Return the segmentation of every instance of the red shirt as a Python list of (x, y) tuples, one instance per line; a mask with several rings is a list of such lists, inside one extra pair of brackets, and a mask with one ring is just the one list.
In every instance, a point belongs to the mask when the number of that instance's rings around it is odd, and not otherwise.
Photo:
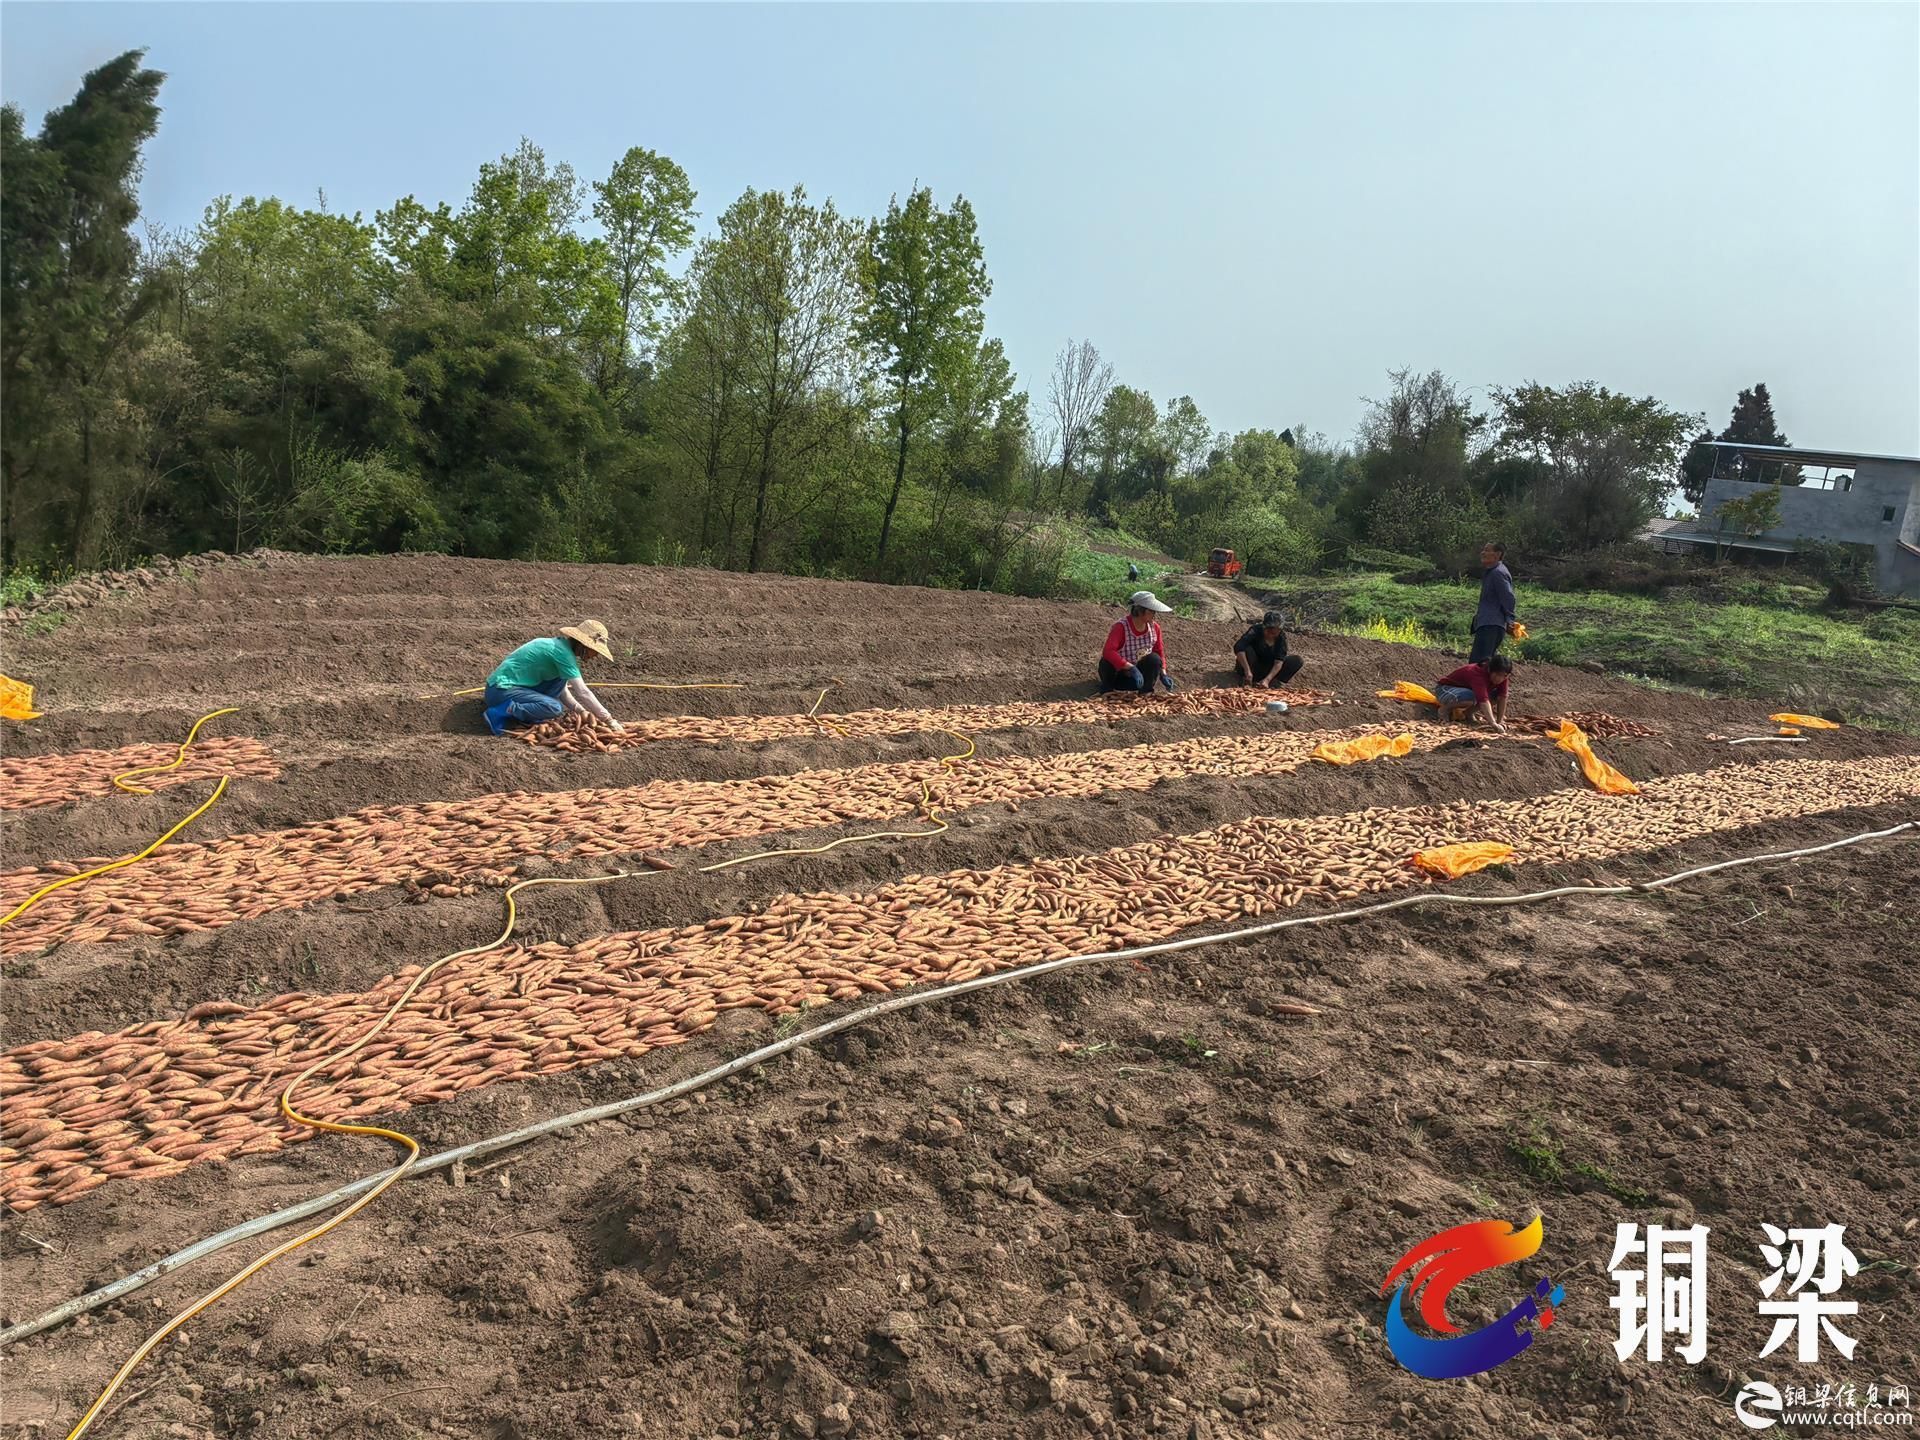
[(1468, 664), (1457, 669), (1441, 679), (1438, 685), (1469, 689), (1478, 702), (1504, 701), (1507, 693), (1508, 681), (1505, 674), (1494, 684), (1486, 667), (1479, 664)]
[(1126, 617), (1115, 623), (1111, 630), (1103, 652), (1103, 658), (1117, 669), (1124, 669), (1149, 652), (1156, 654), (1165, 662), (1161, 631), (1157, 622), (1149, 620), (1144, 631), (1132, 630), (1131, 617)]

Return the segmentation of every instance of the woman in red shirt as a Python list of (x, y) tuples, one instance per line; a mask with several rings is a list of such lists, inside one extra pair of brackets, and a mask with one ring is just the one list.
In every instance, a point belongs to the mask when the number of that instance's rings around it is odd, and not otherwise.
[(1514, 662), (1507, 656), (1495, 655), (1481, 663), (1469, 663), (1449, 673), (1437, 683), (1435, 693), (1439, 703), (1437, 707), (1442, 720), (1457, 720), (1462, 712), (1471, 708), (1473, 719), (1503, 732), (1509, 682)]
[(1171, 609), (1148, 591), (1139, 591), (1129, 597), (1129, 617), (1114, 623), (1099, 661), (1100, 693), (1118, 690), (1150, 694), (1157, 679), (1170, 692), (1175, 687), (1171, 676), (1167, 673), (1161, 629), (1153, 617), (1155, 613), (1170, 613)]

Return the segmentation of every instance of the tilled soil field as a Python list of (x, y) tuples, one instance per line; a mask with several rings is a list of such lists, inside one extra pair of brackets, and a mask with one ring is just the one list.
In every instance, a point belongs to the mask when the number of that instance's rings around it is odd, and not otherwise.
[[(1181, 701), (1084, 703), (1110, 611), (977, 595), (675, 570), (271, 557), (210, 562), (89, 603), (49, 632), (44, 612), (0, 628), (1, 670), (36, 683), (44, 719), (6, 727), (0, 912), (83, 864), (138, 851), (232, 776), (223, 799), (151, 860), (58, 892), (1, 933), (4, 1317), (11, 1325), (209, 1234), (389, 1164), (380, 1143), (300, 1132), (274, 1114), (290, 1071), (353, 1040), (425, 964), (498, 933), (504, 883), (636, 869), (632, 880), (524, 892), (513, 942), (438, 971), (386, 1035), (303, 1090), (315, 1114), (401, 1125), (431, 1152), (652, 1088), (881, 997), (1055, 958), (1430, 890), (1485, 896), (1588, 882), (1633, 883), (1712, 861), (1821, 843), (1920, 816), (1920, 748), (1904, 737), (1834, 730), (1797, 745), (1724, 743), (1773, 731), (1764, 712), (1532, 665), (1515, 678), (1515, 710), (1650, 727), (1596, 743), (1643, 793), (1603, 798), (1549, 741), (1448, 732), (1373, 693), (1402, 678), (1428, 685), (1455, 661), (1404, 647), (1300, 634), (1313, 699), (1280, 717), (1213, 701), (1237, 626), (1170, 619), (1165, 632)], [(94, 1435), (707, 1436), (1737, 1434), (1740, 1385), (1920, 1385), (1911, 932), (1920, 849), (1910, 833), (1805, 859), (1719, 872), (1664, 890), (1504, 909), (1423, 908), (1026, 980), (875, 1021), (691, 1095), (413, 1182), (239, 1291), (148, 1360)], [(1546, 1272), (1567, 1296), (1524, 1354), (1470, 1380), (1420, 1380), (1387, 1349), (1381, 1283), (1403, 1251), (1454, 1224), (1539, 1215), (1540, 1254), (1454, 1291), (1462, 1329), (1493, 1321)], [(473, 687), (511, 645), (585, 614), (607, 621), (618, 657), (593, 682), (732, 682), (743, 689), (603, 691), (645, 739), (604, 752), (523, 745), (485, 735)], [(0, 1354), (4, 1435), (62, 1435), (148, 1330), (270, 1242), (251, 1241)], [(1711, 1226), (1705, 1358), (1617, 1359), (1610, 1257), (1617, 1223)], [(1765, 1357), (1763, 1227), (1846, 1225), (1854, 1356)], [(1413, 849), (1482, 839), (1512, 846), (1508, 863), (1441, 885), (1405, 865)], [(1411, 754), (1338, 767), (1313, 760), (1315, 746), (1379, 731), (1415, 737)], [(230, 705), (179, 770), (115, 791), (115, 771), (164, 762), (197, 716)], [(761, 850), (824, 846), (877, 829), (931, 833), (702, 870)]]

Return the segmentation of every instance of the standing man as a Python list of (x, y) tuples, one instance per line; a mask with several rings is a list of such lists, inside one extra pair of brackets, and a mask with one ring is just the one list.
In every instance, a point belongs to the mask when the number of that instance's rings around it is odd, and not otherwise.
[(1472, 624), (1474, 638), (1469, 660), (1469, 664), (1483, 664), (1497, 654), (1508, 629), (1516, 621), (1514, 588), (1510, 572), (1504, 562), (1504, 545), (1494, 542), (1486, 542), (1479, 555), (1484, 571), (1479, 603)]
[(1234, 659), (1243, 684), (1268, 688), (1277, 681), (1283, 685), (1297, 674), (1303, 665), (1303, 657), (1290, 654), (1282, 627), (1283, 617), (1278, 611), (1266, 611), (1260, 624), (1250, 627), (1234, 645)]

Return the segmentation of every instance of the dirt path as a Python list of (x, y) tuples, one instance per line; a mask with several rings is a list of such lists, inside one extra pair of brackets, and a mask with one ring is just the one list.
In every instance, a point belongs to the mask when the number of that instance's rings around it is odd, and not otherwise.
[[(506, 1437), (1176, 1437), (1180, 1440), (1342, 1435), (1725, 1436), (1734, 1375), (1790, 1384), (1912, 1382), (1920, 1337), (1911, 1210), (1919, 998), (1902, 964), (1918, 843), (1900, 841), (1695, 880), (1681, 892), (1458, 916), (1419, 910), (1029, 983), (888, 1019), (671, 1106), (509, 1153), (487, 1172), (410, 1182), (313, 1251), (242, 1290), (136, 1378), (101, 1436)], [(801, 739), (571, 757), (485, 737), (472, 702), (449, 698), (510, 645), (579, 611), (607, 619), (621, 660), (595, 678), (740, 680), (744, 691), (615, 693), (626, 716), (802, 712), (836, 678), (827, 710), (1084, 697), (1109, 608), (770, 577), (395, 557), (208, 569), (195, 582), (100, 602), (47, 636), (0, 630), (12, 673), (37, 683), (48, 718), (5, 731), (9, 756), (163, 742), (216, 704), (275, 754), (280, 778), (240, 780), (194, 830), (201, 840), (331, 820), (368, 806), (920, 762), (951, 747), (924, 736)], [(939, 838), (528, 898), (521, 938), (563, 946), (764, 911), (784, 895), (862, 893), (915, 876), (1074, 856), (1249, 819), (1544, 795), (1578, 782), (1550, 744), (1462, 744), (1362, 766), (1195, 776), (1139, 790), (970, 808)], [(282, 994), (360, 990), (498, 929), (497, 896), (417, 897), (397, 886), (194, 934), (59, 948), (9, 962), (0, 983), (10, 1047)], [(331, 1138), (99, 1190), (0, 1224), (6, 1320), (18, 1320), (213, 1231), (387, 1164), (385, 1146)], [(1525, 1355), (1472, 1383), (1417, 1380), (1385, 1350), (1378, 1282), (1407, 1246), (1454, 1223), (1544, 1215), (1541, 1262), (1569, 1291), (1558, 1322)], [(1725, 747), (1707, 736), (1763, 731), (1766, 706), (1703, 701), (1547, 666), (1527, 666), (1516, 708), (1610, 710), (1661, 730), (1599, 748), (1641, 779), (1783, 759), (1913, 753), (1912, 739), (1846, 730), (1798, 747)], [(795, 1022), (741, 1009), (677, 1048), (483, 1088), (405, 1112), (432, 1151), (695, 1073)], [(1617, 1222), (1712, 1225), (1710, 1353), (1700, 1366), (1615, 1361), (1607, 1263)], [(56, 1436), (157, 1318), (217, 1277), (240, 1250), (3, 1354), (6, 1437)], [(1860, 1260), (1853, 1362), (1762, 1360), (1760, 1226), (1834, 1222)], [(143, 845), (201, 796), (196, 784), (0, 815), (9, 865), (36, 865)], [(1714, 832), (1679, 849), (1470, 877), (1466, 893), (1648, 875), (1908, 819), (1887, 805)], [(1337, 690), (1346, 703), (1284, 717), (1300, 730), (1412, 723), (1374, 690), (1437, 672), (1441, 656), (1307, 632), (1302, 683)], [(1114, 747), (1268, 731), (1265, 719), (1149, 718), (981, 734), (983, 756), (1100, 756)], [(1222, 682), (1241, 607), (1215, 622), (1168, 617), (1169, 655), (1186, 685)], [(1508, 1269), (1456, 1301), (1455, 1320), (1489, 1322), (1532, 1277)]]
[(1258, 622), (1264, 613), (1259, 602), (1233, 583), (1214, 578), (1202, 572), (1180, 575), (1178, 582), (1180, 590), (1194, 601), (1197, 619), (1210, 622), (1229, 622), (1243, 625)]

